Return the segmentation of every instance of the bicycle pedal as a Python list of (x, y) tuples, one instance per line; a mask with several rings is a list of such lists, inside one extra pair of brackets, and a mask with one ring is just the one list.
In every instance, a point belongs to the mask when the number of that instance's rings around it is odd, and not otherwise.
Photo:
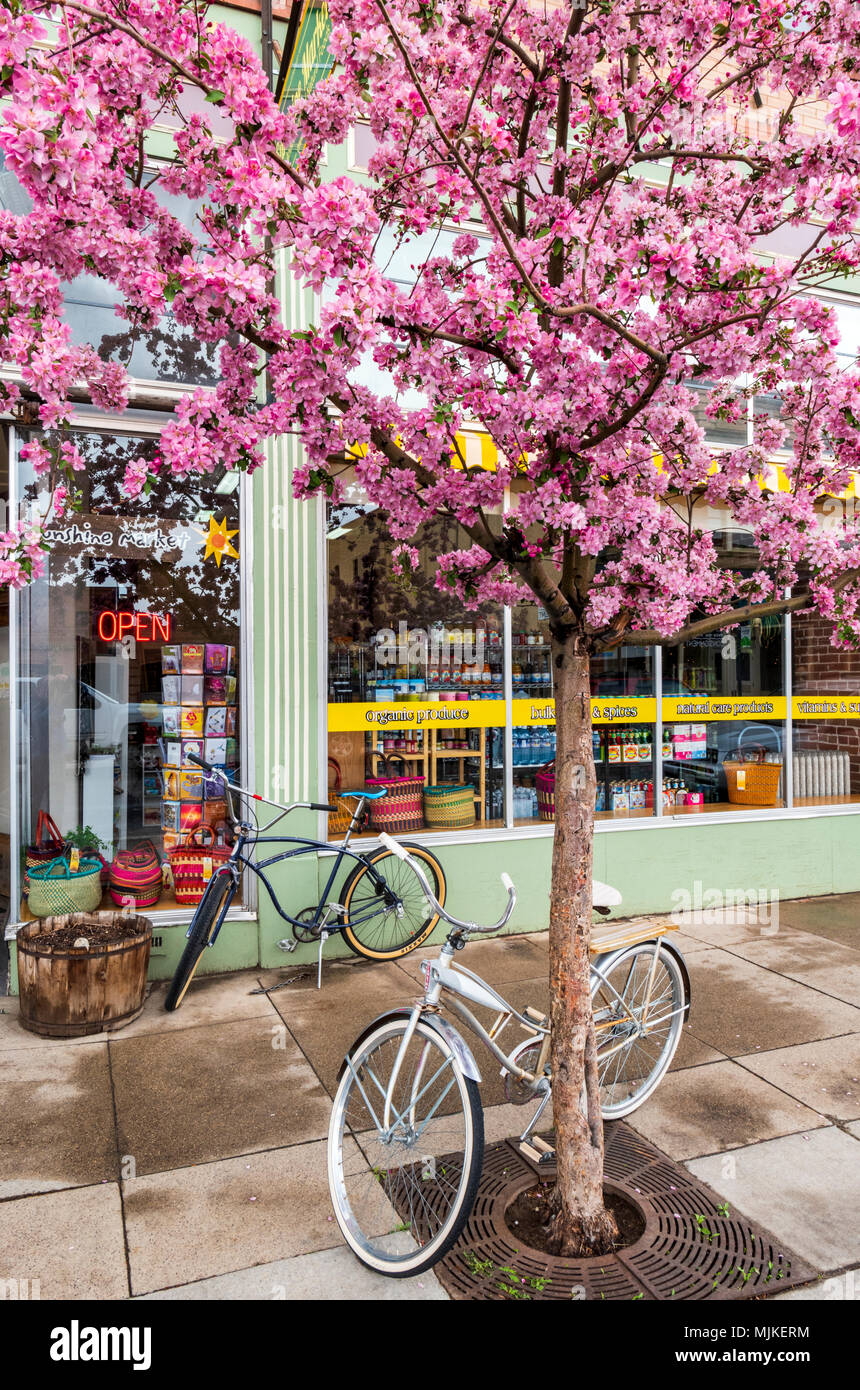
[(284, 938), (277, 943), (278, 948), (285, 952), (291, 953), (296, 950), (297, 942), (288, 938)]

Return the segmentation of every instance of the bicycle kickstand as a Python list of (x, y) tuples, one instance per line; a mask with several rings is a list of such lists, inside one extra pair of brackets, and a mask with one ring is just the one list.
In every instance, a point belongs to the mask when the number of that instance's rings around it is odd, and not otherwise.
[(535, 1162), (547, 1164), (555, 1160), (555, 1149), (538, 1136), (533, 1136), (532, 1132), (551, 1097), (551, 1090), (547, 1086), (540, 1103), (520, 1138), (518, 1147), (520, 1151)]
[(318, 966), (318, 990), (321, 990), (321, 981), (322, 959), (323, 947), (330, 934), (323, 929), (320, 934), (319, 941)]

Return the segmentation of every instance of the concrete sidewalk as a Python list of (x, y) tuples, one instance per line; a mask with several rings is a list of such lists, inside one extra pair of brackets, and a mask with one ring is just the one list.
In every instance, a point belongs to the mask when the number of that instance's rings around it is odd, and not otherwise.
[[(387, 1280), (365, 1271), (342, 1245), (331, 1212), (326, 1181), (325, 1142), (334, 1080), (346, 1047), (375, 1015), (416, 995), (421, 951), (397, 964), (333, 962), (324, 966), (323, 991), (317, 992), (314, 971), (249, 972), (195, 980), (180, 1012), (163, 1013), (164, 985), (155, 985), (141, 1017), (120, 1033), (70, 1041), (43, 1041), (19, 1027), (15, 998), (0, 1000), (2, 1252), (1, 1278), (39, 1280), (41, 1298), (445, 1299), (432, 1273), (409, 1280)], [(671, 1071), (651, 1099), (629, 1119), (637, 1130), (716, 1189), (734, 1209), (763, 1224), (821, 1273), (806, 1297), (860, 1297), (860, 1232), (855, 1215), (860, 1204), (860, 895), (780, 903), (779, 933), (767, 934), (740, 913), (685, 922), (679, 937), (692, 976), (693, 1008)], [(473, 943), (465, 962), (498, 986), (517, 1007), (548, 1003), (546, 937), (534, 934)], [(526, 1111), (505, 1104), (497, 1067), (480, 1056), (488, 1143), (520, 1132)], [(300, 976), (271, 997), (248, 992), (287, 975)]]

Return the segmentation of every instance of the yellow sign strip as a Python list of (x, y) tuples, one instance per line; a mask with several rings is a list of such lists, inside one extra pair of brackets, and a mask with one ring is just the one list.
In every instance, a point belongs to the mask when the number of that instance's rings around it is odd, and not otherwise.
[(792, 717), (799, 720), (838, 719), (860, 719), (860, 694), (808, 694), (792, 697)]
[(474, 727), (483, 728), (504, 726), (506, 718), (504, 700), (432, 701), (392, 703), (336, 703), (328, 705), (328, 727), (330, 732), (343, 732), (392, 728), (443, 728)]

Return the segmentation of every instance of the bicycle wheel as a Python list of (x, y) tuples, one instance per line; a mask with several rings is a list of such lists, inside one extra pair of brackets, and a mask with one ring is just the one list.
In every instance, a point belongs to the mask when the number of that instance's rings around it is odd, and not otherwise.
[[(367, 856), (351, 873), (344, 886), (340, 901), (345, 910), (343, 935), (354, 953), (373, 960), (393, 960), (415, 949), (429, 936), (440, 918), (429, 906), (420, 882), (410, 866), (387, 849), (381, 848)], [(446, 886), (443, 870), (437, 859), (424, 847), (403, 842), (411, 856), (420, 861), (438, 901), (444, 906)], [(372, 865), (384, 885), (373, 877), (367, 865)]]
[(597, 1044), (602, 1116), (607, 1120), (620, 1118), (632, 1112), (650, 1096), (670, 1065), (681, 1035), (686, 995), (681, 971), (675, 956), (652, 942), (639, 944), (626, 951), (604, 973), (605, 981), (594, 977), (592, 990)]
[(230, 874), (221, 873), (211, 879), (193, 916), (189, 936), (164, 1002), (164, 1010), (175, 1011), (181, 1004), (202, 955), (219, 920), (223, 906), (233, 897), (233, 883)]
[(455, 1242), (471, 1212), (481, 1171), (483, 1152), (483, 1118), (477, 1083), (466, 1076), (444, 1037), (420, 1020), (402, 1062), (395, 1087), (388, 1129), (383, 1129), (386, 1092), (408, 1022), (406, 1017), (383, 1023), (355, 1047), (338, 1086), (333, 1105), (328, 1142), (329, 1187), (337, 1221), (346, 1242), (365, 1266), (395, 1278), (415, 1275), (433, 1266)]

